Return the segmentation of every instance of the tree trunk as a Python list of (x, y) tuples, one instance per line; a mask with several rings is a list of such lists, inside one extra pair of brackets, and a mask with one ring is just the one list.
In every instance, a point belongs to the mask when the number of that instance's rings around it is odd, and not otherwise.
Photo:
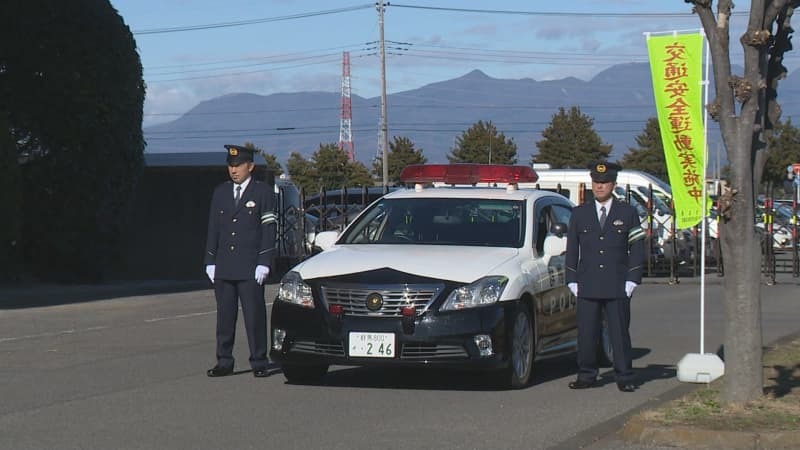
[(745, 121), (740, 124), (741, 130), (735, 139), (729, 140), (729, 155), (735, 160), (731, 162), (733, 188), (738, 190), (730, 219), (724, 226), (722, 245), (726, 263), (724, 283), (725, 321), (726, 326), (724, 344), (725, 373), (722, 396), (725, 401), (731, 403), (743, 403), (759, 399), (763, 394), (761, 308), (760, 293), (761, 244), (754, 225), (755, 212), (751, 152), (752, 140), (741, 135), (751, 136), (749, 124)]

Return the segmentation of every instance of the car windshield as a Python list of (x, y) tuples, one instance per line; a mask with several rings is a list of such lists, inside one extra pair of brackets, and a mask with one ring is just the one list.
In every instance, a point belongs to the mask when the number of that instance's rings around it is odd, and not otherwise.
[(524, 215), (524, 202), (516, 200), (480, 199), (470, 198), (399, 198), (397, 199), (383, 199), (374, 204), (357, 219), (345, 232), (339, 242), (341, 244), (380, 244), (417, 245), (421, 244), (502, 247), (513, 247), (518, 248), (523, 245)]

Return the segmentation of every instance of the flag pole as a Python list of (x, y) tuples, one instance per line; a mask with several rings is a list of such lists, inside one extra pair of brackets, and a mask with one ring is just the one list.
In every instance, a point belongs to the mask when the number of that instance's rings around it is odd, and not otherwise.
[(681, 382), (704, 383), (710, 383), (724, 374), (724, 363), (719, 356), (713, 353), (706, 354), (704, 346), (705, 338), (705, 275), (706, 253), (707, 215), (707, 184), (706, 176), (708, 153), (707, 135), (708, 131), (708, 111), (707, 107), (710, 83), (710, 45), (705, 34), (702, 30), (701, 33), (705, 44), (701, 48), (701, 52), (705, 49), (705, 70), (704, 79), (699, 82), (704, 88), (703, 99), (704, 103), (703, 114), (703, 149), (702, 172), (701, 231), (702, 235), (701, 240), (700, 309), (700, 354), (688, 353), (677, 363), (677, 377)]
[(708, 140), (708, 108), (704, 105), (708, 105), (709, 92), (710, 82), (709, 78), (710, 60), (710, 46), (707, 37), (702, 33), (704, 39), (705, 59), (705, 73), (702, 81), (704, 93), (703, 108), (704, 112), (703, 117), (704, 139), (703, 162), (702, 212), (701, 231), (701, 249), (700, 300), (700, 355), (705, 354), (704, 348), (705, 334), (705, 283), (706, 261), (707, 210), (707, 197), (708, 193), (707, 182)]

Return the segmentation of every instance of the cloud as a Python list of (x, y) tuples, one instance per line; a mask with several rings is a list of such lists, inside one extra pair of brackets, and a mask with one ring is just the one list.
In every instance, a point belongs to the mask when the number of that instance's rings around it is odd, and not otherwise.
[(535, 33), (535, 37), (539, 39), (549, 40), (553, 41), (560, 40), (566, 37), (570, 34), (568, 30), (561, 26), (550, 26), (546, 27), (540, 27)]
[(493, 37), (498, 34), (498, 30), (496, 24), (483, 24), (469, 27), (460, 31), (458, 34), (465, 35), (472, 37), (479, 36), (489, 37)]

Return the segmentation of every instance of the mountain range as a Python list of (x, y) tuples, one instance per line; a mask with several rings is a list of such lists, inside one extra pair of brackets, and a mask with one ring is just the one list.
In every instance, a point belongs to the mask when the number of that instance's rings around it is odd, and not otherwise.
[[(650, 69), (647, 63), (625, 63), (612, 66), (586, 81), (571, 77), (555, 80), (539, 81), (532, 79), (495, 79), (478, 70), (474, 70), (460, 77), (423, 86), (419, 88), (386, 95), (389, 137), (402, 136), (409, 137), (431, 162), (446, 162), (456, 138), (479, 120), (492, 122), (498, 130), (517, 143), (519, 163), (528, 163), (538, 150), (535, 144), (560, 107), (578, 106), (582, 113), (594, 119), (594, 128), (604, 142), (613, 145), (611, 160), (619, 159), (632, 147), (636, 147), (635, 137), (641, 133), (648, 118), (655, 116)], [(338, 143), (342, 100), (340, 93), (322, 92), (297, 92), (262, 95), (243, 93), (226, 95), (201, 102), (176, 120), (144, 128), (147, 160), (157, 159), (164, 154), (222, 152), (224, 144), (241, 144), (248, 141), (276, 157), (284, 165), (291, 152), (298, 152), (308, 159), (322, 144)], [(353, 95), (351, 129), (356, 159), (370, 166), (377, 153), (381, 97), (365, 98)], [(778, 90), (784, 119), (800, 113), (800, 78), (794, 73), (781, 82)], [(719, 133), (715, 123), (709, 122), (709, 151), (719, 148)]]

